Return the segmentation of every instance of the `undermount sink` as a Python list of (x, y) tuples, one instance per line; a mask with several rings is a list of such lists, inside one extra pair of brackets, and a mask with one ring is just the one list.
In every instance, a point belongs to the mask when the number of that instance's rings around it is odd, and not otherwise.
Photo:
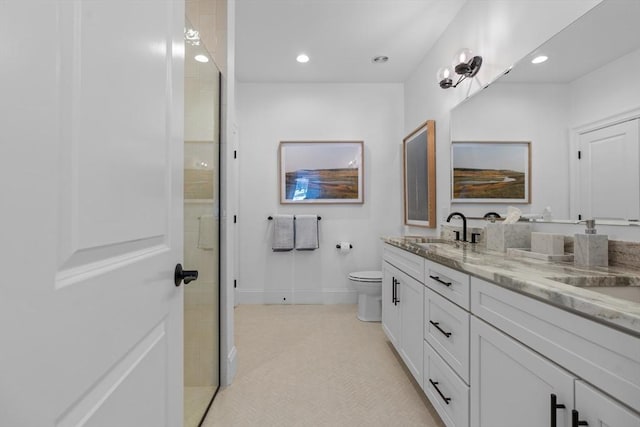
[(449, 239), (437, 238), (429, 238), (425, 237), (420, 241), (416, 243), (419, 245), (424, 246), (428, 246), (434, 244), (446, 244), (453, 245), (457, 243), (458, 242)]
[(570, 285), (587, 289), (594, 292), (638, 303), (640, 303), (640, 277), (630, 276), (569, 276), (565, 277), (546, 277), (549, 279)]
[(453, 241), (448, 239), (439, 238), (439, 237), (416, 236), (405, 236), (404, 239), (406, 241), (417, 244), (421, 244), (444, 243), (453, 243)]

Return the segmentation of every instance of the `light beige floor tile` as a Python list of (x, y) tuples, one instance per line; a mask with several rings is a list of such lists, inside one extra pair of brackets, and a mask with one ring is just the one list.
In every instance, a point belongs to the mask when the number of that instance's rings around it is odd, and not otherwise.
[(356, 317), (356, 307), (351, 305), (247, 305), (236, 308), (235, 319), (236, 343), (238, 351), (238, 373), (232, 385), (220, 391), (203, 425), (207, 427), (276, 426), (414, 426), (439, 427), (443, 425), (417, 383), (413, 379), (386, 338), (379, 323), (358, 321)]

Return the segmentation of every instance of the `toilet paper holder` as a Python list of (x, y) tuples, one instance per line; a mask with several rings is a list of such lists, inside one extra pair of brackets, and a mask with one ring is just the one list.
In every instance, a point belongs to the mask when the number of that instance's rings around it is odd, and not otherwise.
[[(340, 243), (338, 243), (337, 245), (336, 243), (336, 248), (339, 249), (343, 248), (342, 247)], [(353, 245), (351, 244), (349, 244), (349, 248), (352, 249), (353, 247)]]

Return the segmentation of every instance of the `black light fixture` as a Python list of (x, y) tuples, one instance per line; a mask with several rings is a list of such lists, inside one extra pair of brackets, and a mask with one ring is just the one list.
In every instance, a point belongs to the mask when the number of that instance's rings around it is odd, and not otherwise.
[[(439, 69), (437, 76), (438, 81), (441, 88), (446, 89), (451, 87), (455, 88), (463, 81), (467, 78), (474, 77), (480, 69), (482, 64), (482, 57), (473, 54), (471, 50), (467, 48), (464, 48), (457, 52), (453, 59), (452, 67), (443, 67)], [(456, 73), (459, 77), (455, 84), (453, 82), (453, 78)]]

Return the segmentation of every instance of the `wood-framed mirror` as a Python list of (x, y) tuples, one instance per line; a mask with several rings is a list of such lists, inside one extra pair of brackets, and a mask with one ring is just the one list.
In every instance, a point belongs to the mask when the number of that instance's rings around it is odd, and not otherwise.
[(403, 179), (404, 221), (405, 225), (433, 228), (437, 227), (436, 212), (436, 188), (435, 155), (435, 120), (427, 120), (403, 139)]

